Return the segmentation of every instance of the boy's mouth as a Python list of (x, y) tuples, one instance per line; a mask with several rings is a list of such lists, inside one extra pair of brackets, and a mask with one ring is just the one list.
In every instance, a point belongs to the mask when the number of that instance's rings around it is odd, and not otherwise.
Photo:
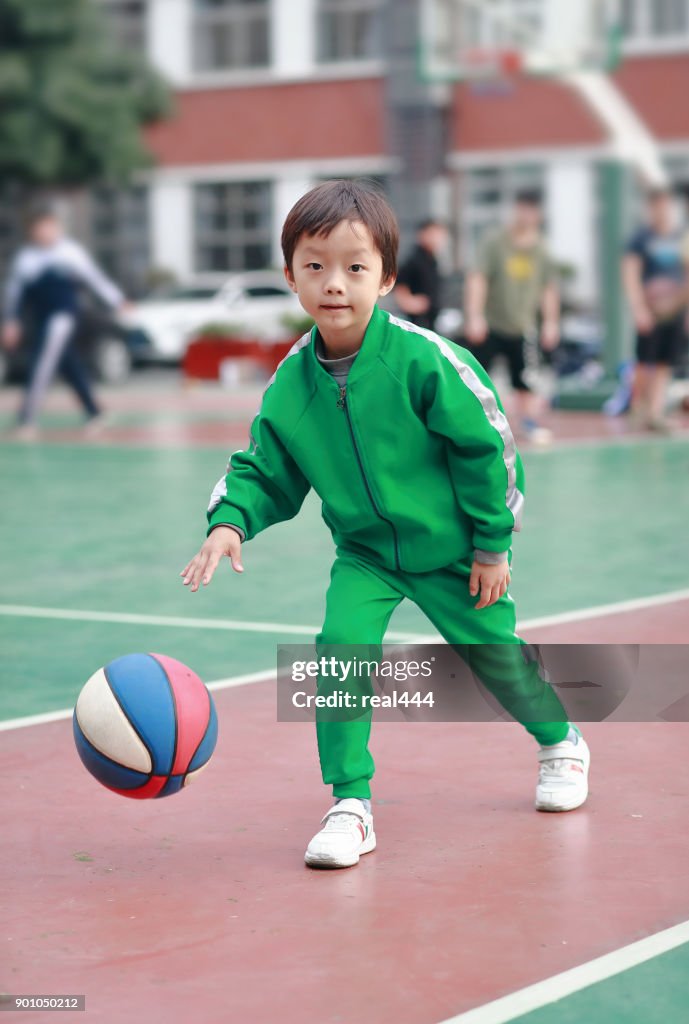
[(333, 312), (338, 311), (351, 309), (351, 306), (344, 304), (321, 304), (320, 308), (324, 310)]

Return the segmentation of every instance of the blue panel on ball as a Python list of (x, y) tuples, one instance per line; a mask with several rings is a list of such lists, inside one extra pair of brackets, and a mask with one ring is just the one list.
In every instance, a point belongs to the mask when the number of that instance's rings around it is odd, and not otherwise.
[(193, 771), (203, 766), (210, 758), (216, 746), (218, 731), (218, 724), (216, 711), (214, 702), (212, 696), (209, 692), (210, 702), (210, 709), (209, 722), (203, 738), (189, 765), (188, 771)]
[(161, 790), (157, 795), (157, 798), (159, 798), (174, 794), (180, 791), (184, 782), (184, 775), (174, 775), (169, 778)]
[(123, 766), (110, 760), (93, 747), (84, 735), (77, 721), (75, 713), (73, 717), (73, 730), (76, 747), (81, 760), (90, 773), (100, 782), (104, 785), (120, 789), (135, 789), (145, 784), (148, 780), (148, 775)]
[(173, 764), (176, 730), (176, 723), (174, 701), (165, 671), (156, 659), (147, 654), (131, 654), (119, 658), (109, 663), (104, 670), (108, 682), (123, 710), (152, 755), (154, 775), (169, 775)]

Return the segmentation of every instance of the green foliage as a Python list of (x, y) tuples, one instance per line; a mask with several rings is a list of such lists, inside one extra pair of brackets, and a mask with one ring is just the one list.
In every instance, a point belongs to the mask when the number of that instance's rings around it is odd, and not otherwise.
[(204, 324), (194, 331), (194, 340), (198, 340), (202, 338), (206, 340), (241, 339), (251, 335), (250, 331), (240, 323), (236, 323), (219, 321), (212, 321)]
[(296, 336), (300, 336), (311, 330), (315, 321), (307, 313), (286, 313), (281, 316), (280, 323)]
[(93, 0), (0, 0), (0, 185), (18, 183), (25, 187), (86, 184), (93, 181), (124, 182), (132, 172), (152, 163), (141, 136), (141, 125), (164, 116), (169, 111), (169, 92), (162, 78), (149, 66), (143, 56), (117, 48), (104, 13)]

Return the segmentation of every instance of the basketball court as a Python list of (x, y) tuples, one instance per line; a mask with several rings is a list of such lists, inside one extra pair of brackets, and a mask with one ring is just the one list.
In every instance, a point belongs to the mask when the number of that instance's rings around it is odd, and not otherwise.
[[(319, 631), (333, 549), (312, 494), (298, 518), (264, 533), (246, 547), (242, 578), (222, 566), (210, 588), (192, 596), (178, 577), (203, 537), (208, 496), (233, 450), (243, 447), (262, 389), (185, 388), (173, 377), (141, 375), (131, 389), (105, 395), (112, 420), (98, 437), (84, 437), (65, 393), (51, 393), (39, 444), (0, 443), (4, 519), (0, 597), (0, 770), (4, 784), (0, 1012), (14, 995), (84, 995), (86, 1014), (65, 1010), (63, 1020), (157, 1024), (266, 1024), (319, 1021), (323, 1024), (589, 1024), (686, 1022), (686, 979), (689, 968), (689, 893), (684, 836), (689, 810), (686, 720), (581, 722), (593, 758), (588, 802), (569, 814), (541, 814), (533, 809), (537, 770), (535, 742), (517, 725), (502, 722), (374, 723), (371, 748), (377, 764), (372, 801), (379, 847), (348, 871), (312, 871), (303, 864), (304, 851), (330, 801), (320, 775), (313, 724), (277, 722), (276, 649), (279, 643), (307, 643)], [(636, 432), (624, 421), (592, 413), (551, 411), (546, 418), (556, 440), (548, 449), (520, 445), (528, 481), (523, 532), (515, 536), (511, 593), (517, 603), (520, 635), (533, 643), (674, 645), (686, 652), (689, 584), (684, 541), (689, 500), (689, 418), (669, 437)], [(506, 20), (500, 0), (425, 0), (418, 57), (419, 82), (503, 85), (521, 74), (550, 76), (576, 91), (609, 132), (610, 188), (604, 196), (602, 224), (620, 223), (620, 167), (632, 163), (646, 183), (663, 182), (654, 142), (610, 83), (615, 41), (595, 17), (596, 1), (547, 0), (541, 24)], [(160, 652), (190, 665), (212, 689), (219, 717), (219, 743), (207, 771), (186, 791), (158, 802), (127, 800), (101, 787), (81, 765), (72, 739), (71, 714), (80, 689), (95, 670), (125, 653)], [(392, 617), (388, 641), (438, 640), (424, 616), (405, 601)], [(612, 373), (620, 357), (619, 302), (607, 301), (605, 370)], [(9, 424), (18, 396), (0, 392), (0, 430)], [(620, 238), (610, 234), (602, 254), (617, 276)], [(17, 1020), (43, 1021), (46, 1012), (28, 1009)]]
[[(594, 723), (583, 726), (594, 757), (589, 801), (570, 815), (543, 815), (532, 810), (537, 762), (530, 738), (512, 724), (374, 724), (374, 810), (380, 847), (347, 872), (314, 872), (303, 866), (304, 849), (329, 801), (319, 773), (313, 725), (275, 721), (275, 652), (277, 642), (303, 642), (319, 628), (332, 544), (312, 499), (295, 522), (276, 527), (248, 545), (242, 579), (225, 569), (207, 591), (191, 596), (176, 576), (203, 532), (205, 500), (230, 450), (241, 443), (259, 394), (141, 386), (108, 397), (114, 425), (94, 442), (80, 439), (66, 394), (55, 392), (44, 422), (53, 429), (40, 446), (2, 445), (0, 456), (7, 525), (0, 539), (5, 567), (0, 614), (3, 656), (0, 754), (5, 782), (3, 898), (5, 925), (0, 989), (6, 992), (83, 993), (93, 1021), (179, 1021), (372, 1020), (416, 1023), (526, 1021), (682, 1020), (689, 947), (689, 896), (681, 831), (689, 806), (689, 787), (681, 772), (689, 730), (685, 723)], [(513, 587), (524, 637), (539, 642), (683, 643), (689, 607), (686, 561), (676, 556), (689, 500), (687, 430), (670, 439), (649, 438), (597, 417), (598, 438), (580, 413), (558, 413), (550, 418), (558, 439), (551, 450), (523, 450), (529, 488), (525, 531), (515, 539)], [(127, 801), (100, 788), (78, 761), (71, 734), (70, 712), (82, 684), (96, 668), (125, 652), (160, 651), (188, 663), (212, 686), (220, 720), (219, 746), (203, 778), (179, 796), (154, 803)], [(433, 634), (427, 622), (407, 602), (393, 617), (388, 639)]]

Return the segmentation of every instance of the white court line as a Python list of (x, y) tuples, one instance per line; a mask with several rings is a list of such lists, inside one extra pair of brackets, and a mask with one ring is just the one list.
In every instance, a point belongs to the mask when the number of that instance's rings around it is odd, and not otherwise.
[[(202, 619), (56, 609), (14, 605), (0, 605), (0, 615), (134, 624), (139, 625), (156, 625), (192, 628), (262, 632), (290, 632), (297, 635), (315, 636), (317, 628), (282, 624), (270, 624), (232, 620)], [(631, 600), (522, 621), (518, 625), (519, 630), (562, 624), (668, 604), (689, 599), (689, 589), (649, 597)], [(73, 712), (70, 708), (19, 718), (0, 721), (0, 731), (4, 731), (69, 718)], [(210, 689), (223, 689), (265, 680), (275, 674), (274, 670), (259, 672), (233, 677), (208, 684)], [(438, 633), (430, 635), (391, 632), (386, 634), (387, 640), (411, 643), (444, 642)]]
[(506, 996), (443, 1021), (441, 1024), (504, 1024), (533, 1011), (665, 953), (689, 941), (689, 920), (649, 936), (571, 969), (565, 971)]
[(597, 618), (671, 604), (680, 601), (689, 600), (689, 588), (672, 592), (608, 604), (521, 621), (518, 624), (518, 629), (530, 629), (581, 621), (591, 618)]
[[(5, 604), (0, 604), (0, 615), (33, 618), (79, 621), (106, 622), (118, 624), (146, 625), (167, 627), (266, 633), (284, 633), (314, 637), (320, 627), (281, 623), (172, 616), (166, 616), (71, 609)], [(689, 600), (689, 588), (662, 594), (628, 600), (523, 620), (518, 623), (518, 629), (530, 629), (573, 622), (670, 604), (678, 601)], [(386, 633), (386, 640), (429, 642), (439, 638), (439, 634), (422, 634), (393, 631)]]
[[(61, 620), (85, 622), (97, 622), (182, 628), (263, 633), (281, 633), (314, 638), (319, 631), (320, 627), (271, 622), (154, 615), (71, 609), (5, 604), (0, 604), (0, 616)], [(409, 632), (393, 632), (386, 633), (387, 639), (405, 641), (409, 639)]]
[[(49, 712), (0, 721), (0, 732), (13, 730), (40, 724), (63, 720), (72, 717), (73, 711), (72, 707)], [(270, 680), (276, 676), (276, 669), (268, 669), (213, 681), (207, 684), (208, 689), (214, 691), (242, 686), (258, 682)]]

